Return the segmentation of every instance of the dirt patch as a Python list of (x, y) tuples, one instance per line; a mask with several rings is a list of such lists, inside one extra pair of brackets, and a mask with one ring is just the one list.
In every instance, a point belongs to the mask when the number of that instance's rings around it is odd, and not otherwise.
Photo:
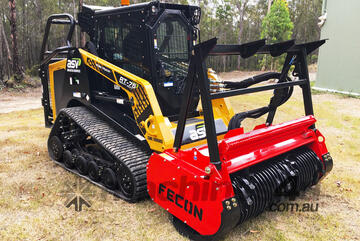
[(346, 115), (360, 118), (360, 99), (356, 98), (352, 98), (346, 97), (336, 96), (338, 97), (334, 98), (335, 94), (325, 93), (320, 93), (322, 94), (317, 94), (315, 100), (314, 98), (314, 102), (324, 103), (335, 102), (334, 104), (336, 105), (336, 110), (344, 115)]
[(41, 98), (42, 92), (41, 88), (28, 88), (21, 92), (15, 91), (4, 90), (0, 92), (0, 113), (8, 113), (14, 111), (34, 109), (40, 108), (41, 106)]

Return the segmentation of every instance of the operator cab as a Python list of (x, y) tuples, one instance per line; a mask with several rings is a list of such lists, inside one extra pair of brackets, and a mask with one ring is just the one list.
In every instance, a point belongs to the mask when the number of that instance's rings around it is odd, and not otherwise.
[[(198, 31), (196, 27), (200, 20), (200, 8), (195, 6), (188, 6), (155, 2), (149, 2), (114, 8), (106, 8), (90, 6), (84, 6), (78, 17), (81, 29), (89, 34), (91, 40), (87, 45), (89, 51), (125, 70), (150, 82), (155, 92), (163, 114), (175, 120), (180, 108), (192, 49), (197, 39)], [(195, 93), (195, 97), (190, 106), (191, 112), (195, 112), (199, 99), (199, 95)]]

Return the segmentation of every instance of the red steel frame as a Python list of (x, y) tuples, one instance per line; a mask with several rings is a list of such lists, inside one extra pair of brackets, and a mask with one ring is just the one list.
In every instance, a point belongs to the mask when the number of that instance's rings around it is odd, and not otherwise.
[[(258, 40), (255, 45), (243, 46), (228, 46), (217, 48), (216, 52), (229, 51), (239, 51), (244, 54), (266, 52), (273, 56), (277, 54), (288, 53), (285, 67), (287, 72), (292, 64), (297, 67), (301, 80), (267, 86), (236, 90), (231, 93), (221, 93), (208, 96), (208, 81), (206, 75), (204, 60), (217, 41), (210, 40), (195, 47), (195, 54), (190, 62), (189, 72), (184, 97), (184, 106), (180, 113), (178, 128), (175, 138), (174, 149), (167, 150), (162, 153), (153, 153), (147, 166), (147, 175), (148, 191), (152, 200), (202, 235), (213, 235), (225, 229), (229, 229), (236, 225), (240, 217), (239, 200), (237, 200), (231, 182), (230, 175), (243, 169), (302, 146), (306, 146), (313, 150), (323, 163), (323, 169), (319, 176), (319, 180), (328, 169), (323, 157), (328, 152), (322, 135), (315, 127), (309, 80), (306, 61), (306, 55), (326, 41), (321, 41), (300, 45), (288, 42), (282, 44), (262, 46)], [(211, 103), (211, 99), (272, 89), (289, 87), (299, 84), (303, 90), (304, 103), (306, 116), (295, 120), (276, 125), (266, 124), (255, 127), (253, 131), (246, 133), (240, 128), (228, 131), (225, 135), (223, 140), (217, 142), (214, 129)], [(204, 114), (208, 144), (185, 150), (180, 149), (187, 113), (187, 106), (191, 97), (195, 73), (197, 73)], [(233, 208), (226, 210), (226, 204), (231, 201)]]
[[(270, 158), (285, 153), (298, 147), (306, 145), (310, 148), (320, 157), (328, 152), (322, 134), (317, 130), (308, 129), (316, 122), (314, 116), (307, 116), (299, 119), (267, 127), (262, 125), (258, 126), (252, 131), (244, 134), (242, 128), (229, 131), (219, 143), (220, 160), (222, 160), (222, 167), (219, 172), (212, 162), (211, 164), (206, 144), (200, 147), (180, 151), (168, 150), (161, 154), (153, 153), (150, 159), (147, 172), (149, 195), (156, 203), (203, 235), (213, 235), (220, 229), (221, 221), (221, 215), (223, 211), (223, 201), (232, 198), (234, 194), (230, 178), (230, 174)], [(207, 169), (210, 168), (210, 175)], [(199, 218), (200, 211), (202, 216)]]

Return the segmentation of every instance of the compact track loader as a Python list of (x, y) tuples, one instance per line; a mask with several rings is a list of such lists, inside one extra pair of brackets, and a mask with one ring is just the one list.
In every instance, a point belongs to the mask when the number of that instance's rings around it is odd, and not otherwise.
[[(171, 214), (173, 224), (180, 233), (193, 239), (214, 240), (238, 224), (261, 213), (272, 203), (285, 196), (294, 196), (321, 180), (332, 168), (332, 159), (326, 148), (323, 136), (315, 125), (309, 78), (306, 59), (307, 55), (325, 43), (324, 40), (297, 45), (293, 40), (274, 44), (266, 44), (265, 39), (239, 45), (218, 45), (216, 38), (201, 43), (198, 27), (201, 14), (200, 7), (154, 2), (115, 7), (84, 6), (76, 21), (70, 14), (59, 14), (50, 16), (47, 23), (41, 53), (40, 75), (43, 87), (42, 101), (46, 127), (52, 127), (48, 141), (48, 149), (51, 159), (67, 170), (84, 178), (126, 201), (135, 202), (148, 196)], [(269, 72), (236, 82), (221, 81), (213, 70), (207, 68), (205, 60), (208, 56), (227, 55), (239, 55), (243, 58), (248, 58), (257, 54), (264, 54), (270, 57), (286, 56), (281, 72)], [(274, 125), (273, 121), (277, 109), (291, 97), (295, 85), (302, 89), (305, 115), (292, 121)], [(252, 110), (235, 113), (226, 97), (253, 93), (267, 90), (274, 90), (269, 105)], [(64, 24), (70, 26), (65, 45), (52, 50), (47, 49), (50, 29), (53, 24)], [(89, 36), (85, 47), (78, 48), (71, 45), (72, 34), (77, 25)], [(245, 118), (257, 118), (267, 114), (266, 122), (245, 133), (241, 123)]]

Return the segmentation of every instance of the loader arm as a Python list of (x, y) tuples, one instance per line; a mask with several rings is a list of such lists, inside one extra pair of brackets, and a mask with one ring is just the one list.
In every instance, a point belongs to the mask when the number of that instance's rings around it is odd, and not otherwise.
[[(61, 79), (55, 80), (55, 76), (56, 72), (62, 70), (70, 73), (69, 78), (81, 78), (80, 82), (86, 82), (88, 77), (84, 77), (84, 72), (88, 72), (90, 69), (103, 78), (96, 77), (97, 81), (108, 81), (126, 93), (126, 97), (119, 96), (112, 100), (120, 104), (126, 102), (131, 108), (136, 124), (152, 150), (160, 152), (173, 147), (175, 134), (178, 125), (178, 121), (170, 121), (168, 117), (164, 116), (161, 110), (152, 85), (148, 81), (133, 74), (99, 57), (94, 55), (83, 49), (78, 49), (70, 54), (67, 59), (56, 62), (49, 65), (49, 70), (50, 92), (53, 113), (56, 120), (58, 110), (56, 106), (55, 90), (57, 85), (56, 82), (64, 82)], [(227, 129), (227, 125), (234, 114), (233, 110), (229, 101), (224, 98), (220, 98), (212, 101), (215, 115), (214, 122), (217, 126), (218, 139), (222, 139)], [(199, 110), (200, 114), (187, 124), (186, 136), (183, 137), (183, 149), (185, 149), (207, 143), (205, 131), (202, 135), (198, 129), (204, 122), (204, 117), (200, 108)], [(107, 97), (92, 94), (80, 89), (74, 94), (79, 96), (75, 98), (85, 101), (86, 97), (107, 99)], [(209, 72), (209, 78), (215, 79), (217, 75)], [(73, 62), (80, 60), (80, 66), (73, 65)], [(73, 75), (72, 72), (78, 72), (79, 76)]]
[(173, 141), (173, 135), (170, 130), (171, 125), (169, 119), (163, 115), (154, 92), (152, 85), (147, 81), (129, 72), (82, 49), (78, 49), (84, 62), (84, 64), (119, 87), (126, 92), (128, 101), (130, 101), (133, 114), (138, 126), (149, 145), (152, 150), (161, 151), (172, 147)]

